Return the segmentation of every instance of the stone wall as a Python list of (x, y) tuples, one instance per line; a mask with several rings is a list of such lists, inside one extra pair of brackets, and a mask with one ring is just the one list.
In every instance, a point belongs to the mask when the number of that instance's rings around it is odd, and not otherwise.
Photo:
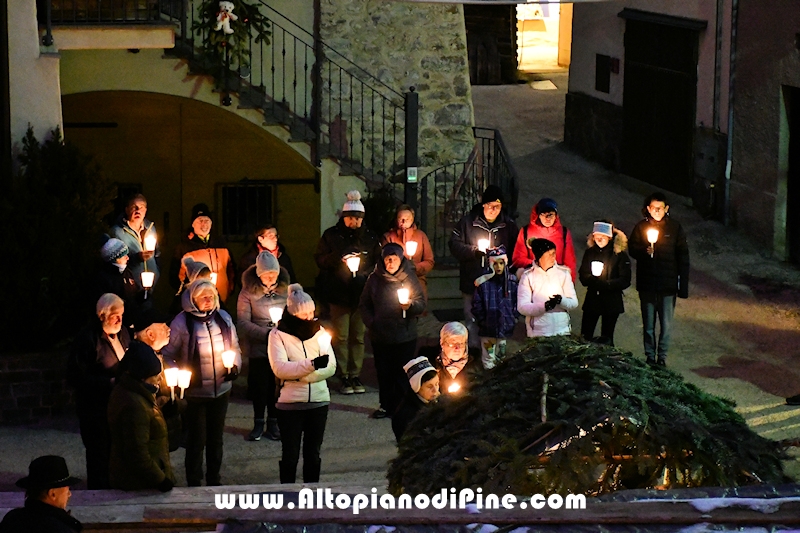
[[(419, 132), (420, 178), (428, 170), (447, 164), (466, 160), (474, 146), (472, 127), (474, 122), (463, 10), (459, 5), (406, 3), (387, 0), (321, 0), (320, 36), (331, 47), (399, 93), (405, 93), (413, 85), (419, 94), (420, 105)], [(392, 143), (403, 143), (402, 118), (400, 126)], [(337, 108), (340, 104), (335, 101), (329, 104)], [(356, 106), (361, 95), (355, 94)]]
[(39, 418), (61, 413), (67, 405), (72, 404), (72, 392), (65, 383), (66, 353), (52, 352), (25, 354), (0, 354), (0, 423), (18, 423), (34, 421)]

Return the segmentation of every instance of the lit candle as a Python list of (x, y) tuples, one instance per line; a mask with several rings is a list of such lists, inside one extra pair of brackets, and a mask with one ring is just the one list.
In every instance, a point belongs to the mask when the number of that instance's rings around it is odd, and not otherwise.
[[(478, 242), (478, 249), (484, 254), (485, 254), (488, 248), (490, 243), (489, 239), (479, 239)], [(482, 267), (485, 266), (485, 256), (481, 258)]]
[(216, 272), (212, 272), (211, 275), (211, 281), (216, 287), (217, 283), (218, 275)]
[(178, 374), (178, 387), (181, 389), (180, 398), (183, 399), (185, 389), (189, 388), (191, 382), (192, 372), (189, 370), (180, 370)]
[(592, 261), (591, 264), (592, 275), (596, 277), (600, 276), (602, 274), (604, 267), (604, 263), (601, 261)]
[(320, 354), (329, 354), (331, 347), (332, 337), (324, 328), (320, 328), (320, 332), (317, 336), (317, 341), (319, 346)]
[(150, 252), (155, 251), (157, 239), (155, 234), (148, 234), (144, 239), (144, 245), (145, 251)]
[(179, 375), (180, 370), (177, 368), (165, 368), (164, 372), (166, 383), (170, 388), (171, 394), (171, 400), (174, 401), (175, 399), (174, 388), (178, 385)]
[(415, 241), (409, 241), (405, 243), (405, 250), (406, 254), (410, 259), (416, 252), (418, 247), (418, 243)]
[(141, 273), (141, 278), (142, 286), (145, 290), (144, 299), (147, 299), (147, 295), (150, 288), (151, 289), (154, 283), (155, 272), (152, 272), (145, 271)]
[(224, 350), (221, 355), (223, 365), (229, 372), (234, 365), (236, 354), (233, 350)]
[[(652, 247), (657, 242), (659, 235), (659, 231), (656, 229), (652, 228), (647, 230), (647, 239), (649, 243), (650, 243)], [(653, 257), (653, 253), (651, 253), (650, 256)]]
[[(407, 288), (401, 288), (397, 290), (398, 300), (401, 305), (405, 305), (409, 303), (410, 294), (410, 290)], [(406, 311), (407, 310), (403, 309), (403, 318), (406, 318)]]
[(352, 273), (353, 277), (356, 277), (356, 273), (358, 272), (360, 264), (361, 259), (359, 255), (354, 255), (346, 258), (346, 263), (348, 268)]
[(270, 316), (271, 322), (277, 325), (281, 319), (283, 314), (283, 308), (277, 307), (271, 307), (268, 311)]
[(452, 382), (448, 387), (448, 392), (451, 393), (456, 393), (459, 391), (461, 387), (457, 382)]

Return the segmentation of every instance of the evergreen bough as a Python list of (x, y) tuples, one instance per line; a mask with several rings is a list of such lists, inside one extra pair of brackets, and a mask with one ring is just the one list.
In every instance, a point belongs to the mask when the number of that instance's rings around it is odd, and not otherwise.
[(462, 398), (446, 399), (421, 411), (400, 440), (398, 455), (391, 463), (387, 476), (391, 493), (434, 494), (444, 488), (482, 488), (485, 492), (518, 494), (579, 493), (597, 495), (621, 489), (720, 486), (786, 482), (780, 461), (786, 457), (781, 444), (755, 434), (734, 410), (735, 402), (710, 395), (683, 381), (682, 377), (661, 367), (651, 368), (642, 361), (613, 347), (587, 343), (568, 337), (531, 339), (526, 347), (480, 378)]

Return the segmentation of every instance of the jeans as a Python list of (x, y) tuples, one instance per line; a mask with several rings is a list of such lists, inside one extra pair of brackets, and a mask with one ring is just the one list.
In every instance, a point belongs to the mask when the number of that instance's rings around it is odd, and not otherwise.
[(188, 398), (187, 407), (184, 417), (188, 432), (186, 443), (185, 465), (187, 482), (188, 486), (200, 486), (203, 476), (203, 454), (204, 448), (206, 453), (206, 483), (210, 486), (220, 485), (220, 472), (223, 455), (223, 432), (230, 394), (230, 390), (217, 398)]
[(402, 367), (415, 356), (417, 339), (401, 343), (379, 343), (373, 342), (372, 345), (379, 386), (379, 395), (380, 407), (390, 415), (394, 413), (407, 391), (411, 390), (408, 377)]
[(610, 345), (614, 346), (614, 333), (616, 324), (620, 315), (619, 313), (606, 313), (600, 314), (589, 312), (584, 310), (582, 318), (581, 333), (585, 340), (590, 341), (594, 338), (594, 333), (597, 323), (602, 317), (601, 330), (601, 337), (605, 338)]
[(303, 464), (303, 482), (319, 482), (320, 468), (320, 452), (327, 420), (328, 406), (324, 406), (305, 410), (288, 410), (278, 409), (278, 423), (281, 435), (282, 449), (282, 457), (279, 467), (280, 483), (294, 483), (296, 479), (296, 469), (299, 458), (302, 436)]
[(462, 297), (465, 322), (468, 332), (468, 342), (469, 348), (478, 349), (480, 348), (479, 328), (472, 313), (472, 306), (474, 294), (470, 294), (462, 293)]
[(358, 309), (352, 309), (334, 304), (330, 304), (331, 321), (335, 330), (332, 344), (336, 355), (338, 371), (342, 377), (358, 377), (361, 371), (364, 357), (364, 344), (365, 326)]
[[(676, 295), (648, 292), (639, 292), (643, 325), (643, 338), (645, 355), (647, 359), (666, 359), (672, 330), (672, 324), (676, 300)], [(656, 346), (655, 334), (656, 318), (659, 322), (660, 328), (658, 342)]]

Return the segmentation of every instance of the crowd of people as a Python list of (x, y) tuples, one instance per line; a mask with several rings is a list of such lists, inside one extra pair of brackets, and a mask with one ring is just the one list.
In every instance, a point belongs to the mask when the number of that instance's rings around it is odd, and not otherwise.
[[(666, 364), (676, 298), (688, 297), (689, 255), (683, 228), (669, 217), (667, 198), (656, 192), (645, 200), (642, 219), (629, 238), (609, 220), (596, 220), (588, 233), (586, 251), (578, 264), (571, 231), (561, 223), (557, 201), (544, 197), (531, 209), (529, 223), (520, 230), (507, 212), (502, 190), (490, 184), (477, 205), (460, 220), (450, 236), (449, 249), (458, 262), (465, 320), (442, 326), (438, 346), (419, 348), (417, 322), (427, 309), (427, 275), (434, 267), (433, 251), (425, 232), (416, 226), (413, 207), (398, 205), (393, 226), (380, 236), (364, 225), (365, 207), (357, 190), (348, 192), (337, 223), (322, 234), (313, 257), (319, 269), (313, 299), (296, 281), (292, 262), (273, 225), (256, 229), (251, 247), (236, 263), (222, 238), (214, 234), (212, 212), (202, 203), (191, 209), (191, 224), (175, 250), (168, 277), (176, 292), (169, 314), (156, 308), (151, 292), (158, 283), (162, 257), (155, 226), (147, 217), (147, 199), (140, 194), (133, 196), (100, 248), (94, 321), (75, 337), (68, 364), (68, 379), (75, 388), (81, 436), (86, 449), (88, 489), (171, 489), (176, 481), (169, 453), (184, 445), (186, 479), (189, 486), (222, 484), (223, 432), (232, 386), (246, 362), (247, 396), (253, 406), (253, 426), (247, 440), (280, 440), (283, 452), (278, 467), (281, 483), (294, 483), (302, 448), (304, 482), (318, 482), (322, 466), (320, 455), (331, 398), (327, 380), (335, 375), (339, 394), (361, 394), (367, 390), (361, 380), (366, 336), (370, 341), (378, 380), (379, 404), (371, 417), (390, 418), (398, 442), (420, 409), (441, 396), (464, 394), (477, 374), (490, 371), (506, 357), (506, 344), (522, 316), (528, 337), (572, 334), (570, 311), (579, 306), (574, 283), (578, 280), (587, 288), (579, 334), (589, 341), (613, 344), (616, 321), (624, 309), (622, 293), (631, 285), (631, 257), (636, 260), (646, 362), (656, 366)], [(237, 285), (236, 320), (227, 312)]]

